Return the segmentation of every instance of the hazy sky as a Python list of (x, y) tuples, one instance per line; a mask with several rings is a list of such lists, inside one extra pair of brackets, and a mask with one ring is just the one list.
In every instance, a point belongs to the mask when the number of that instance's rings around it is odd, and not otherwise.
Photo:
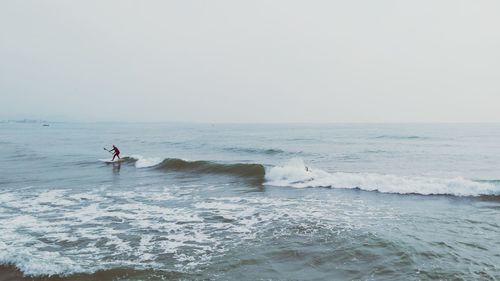
[(457, 122), (500, 121), (500, 0), (392, 0), (292, 1), (288, 0), (244, 1), (138, 1), (0, 0), (0, 118), (69, 118), (73, 120), (104, 121), (289, 122)]

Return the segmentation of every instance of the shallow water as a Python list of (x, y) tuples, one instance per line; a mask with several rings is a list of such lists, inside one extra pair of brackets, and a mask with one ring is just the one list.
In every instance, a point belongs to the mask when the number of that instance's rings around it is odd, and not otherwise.
[[(16, 124), (0, 123), (0, 265), (0, 276), (21, 280), (27, 278), (54, 280), (406, 280), (495, 280), (500, 278), (500, 170), (500, 125), (492, 124), (391, 125), (387, 124), (283, 125), (137, 124), (84, 124), (56, 123), (47, 128), (37, 124)], [(127, 158), (122, 164), (107, 164), (99, 160), (111, 156), (102, 148), (115, 143)]]

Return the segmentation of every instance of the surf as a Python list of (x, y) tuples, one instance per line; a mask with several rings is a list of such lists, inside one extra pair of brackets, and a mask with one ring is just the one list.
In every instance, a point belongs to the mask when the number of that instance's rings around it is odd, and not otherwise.
[(301, 159), (294, 159), (282, 166), (278, 166), (272, 167), (267, 170), (265, 178), (266, 180), (265, 185), (272, 186), (281, 186), (299, 188), (326, 187), (330, 188), (351, 189), (355, 189), (385, 193), (404, 194), (466, 196), (500, 195), (500, 186), (494, 184), (490, 181), (474, 181), (462, 177), (450, 178), (439, 178), (419, 176), (402, 176), (387, 174), (367, 173), (329, 172), (319, 169), (307, 167)]
[(420, 176), (406, 176), (361, 172), (357, 173), (349, 172), (328, 172), (318, 168), (307, 166), (301, 158), (295, 158), (282, 165), (275, 166), (257, 163), (222, 163), (204, 160), (196, 160), (192, 161), (178, 158), (163, 158), (155, 157), (149, 158), (138, 155), (122, 157), (120, 163), (131, 164), (138, 168), (146, 168), (162, 172), (176, 172), (196, 174), (233, 176), (248, 180), (255, 184), (266, 186), (301, 188), (323, 188), (356, 189), (375, 192), (399, 194), (440, 195), (465, 196), (500, 196), (500, 185), (496, 181), (480, 180), (475, 181), (461, 177), (449, 178), (443, 178)]
[(189, 173), (197, 173), (217, 175), (227, 175), (256, 180), (259, 184), (264, 182), (266, 169), (264, 165), (256, 163), (220, 163), (212, 161), (198, 160), (193, 161), (176, 158), (163, 158), (163, 159), (156, 157), (149, 158), (138, 155), (134, 155), (132, 156), (122, 157), (122, 163), (132, 164), (137, 168), (147, 168), (159, 171), (169, 172), (169, 171)]
[(225, 174), (236, 175), (242, 177), (264, 179), (265, 173), (265, 169), (264, 165), (260, 164), (237, 163), (229, 164), (218, 163), (210, 161), (189, 161), (181, 159), (166, 159), (153, 167), (156, 169), (161, 170), (191, 172), (198, 172), (212, 174)]

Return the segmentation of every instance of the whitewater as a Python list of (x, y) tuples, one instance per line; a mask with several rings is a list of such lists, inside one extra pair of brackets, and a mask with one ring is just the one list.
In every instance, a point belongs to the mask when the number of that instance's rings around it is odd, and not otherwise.
[[(500, 242), (498, 234), (500, 227), (500, 124), (310, 124), (248, 125), (226, 124), (56, 123), (47, 128), (37, 124), (0, 123), (0, 280), (395, 280), (496, 280), (500, 278)], [(109, 155), (101, 147), (116, 144), (124, 154), (120, 163), (107, 163)]]
[(143, 168), (164, 169), (168, 171), (176, 171), (221, 174), (225, 174), (250, 178), (260, 179), (263, 185), (301, 188), (312, 187), (322, 187), (352, 189), (357, 189), (369, 191), (376, 191), (385, 193), (435, 195), (474, 196), (488, 195), (493, 196), (500, 196), (500, 184), (495, 181), (475, 181), (459, 177), (453, 178), (413, 177), (371, 173), (357, 173), (335, 172), (331, 173), (307, 166), (301, 158), (293, 158), (281, 166), (267, 166), (263, 164), (234, 163), (225, 164), (207, 161), (192, 161), (183, 159), (157, 158), (149, 158), (139, 155), (123, 156), (124, 163), (131, 163), (137, 168)]

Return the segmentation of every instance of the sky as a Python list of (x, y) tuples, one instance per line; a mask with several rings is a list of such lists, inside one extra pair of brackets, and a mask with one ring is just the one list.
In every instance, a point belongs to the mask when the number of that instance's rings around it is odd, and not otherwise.
[(38, 118), (52, 120), (154, 122), (295, 123), (300, 122), (500, 122), (500, 1), (496, 0), (376, 0), (323, 1), (317, 0), (192, 1), (64, 0), (18, 0), (0, 2), (0, 119), (19, 118)]

